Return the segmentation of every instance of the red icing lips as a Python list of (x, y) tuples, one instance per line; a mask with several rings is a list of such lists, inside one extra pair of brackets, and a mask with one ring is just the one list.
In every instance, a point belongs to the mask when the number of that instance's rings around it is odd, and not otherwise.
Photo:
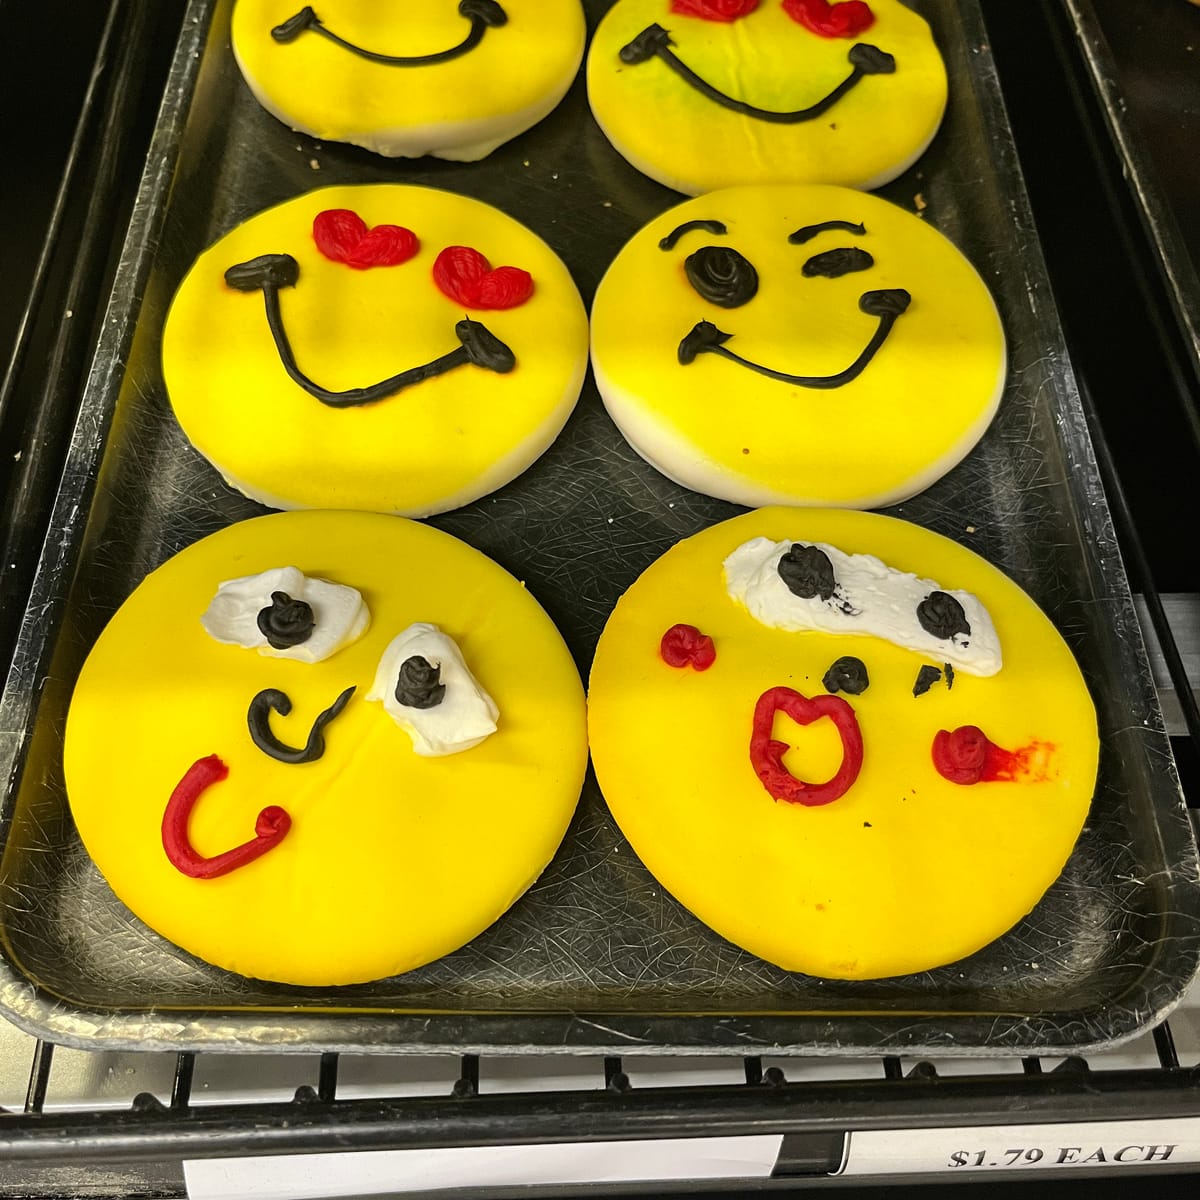
[(400, 226), (383, 224), (368, 228), (363, 219), (350, 209), (323, 210), (313, 221), (313, 238), (320, 252), (333, 261), (343, 263), (356, 269), (368, 269), (372, 267), (398, 265), (412, 258), (419, 250), (419, 241), (413, 232)]
[(173, 790), (164, 812), (161, 833), (164, 850), (170, 862), (182, 873), (192, 878), (213, 879), (239, 868), (255, 860), (280, 843), (290, 829), (291, 817), (279, 806), (267, 806), (260, 811), (256, 821), (254, 838), (219, 855), (205, 857), (195, 850), (188, 837), (188, 822), (193, 808), (204, 790), (228, 777), (228, 767), (216, 754), (195, 761)]
[[(841, 798), (856, 781), (863, 762), (863, 745), (861, 731), (852, 707), (841, 696), (823, 695), (810, 699), (789, 687), (770, 688), (760, 696), (755, 707), (750, 745), (750, 759), (756, 773), (766, 789), (775, 799), (810, 806), (824, 805)], [(788, 743), (772, 739), (773, 718), (778, 711), (784, 712), (800, 725), (807, 725), (823, 717), (829, 717), (837, 728), (843, 744), (843, 761), (835, 775), (823, 783), (811, 783), (795, 778), (783, 763), (782, 758), (789, 748)]]

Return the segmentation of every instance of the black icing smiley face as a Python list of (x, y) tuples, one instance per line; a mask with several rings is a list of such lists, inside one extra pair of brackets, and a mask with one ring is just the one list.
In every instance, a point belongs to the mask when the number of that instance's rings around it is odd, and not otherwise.
[(938, 126), (945, 105), (946, 81), (940, 57), (925, 22), (896, 0), (849, 0), (831, 5), (824, 0), (619, 0), (598, 29), (588, 61), (589, 94), (593, 111), (612, 143), (636, 166), (664, 183), (693, 194), (741, 182), (832, 182), (867, 188), (877, 186), (900, 172), (922, 152)]
[(387, 156), (419, 157), (428, 154), (465, 162), (479, 159), (546, 116), (560, 100), (576, 74), (584, 47), (585, 24), (580, 0), (409, 0), (387, 4), (374, 0), (315, 0), (311, 6), (292, 0), (237, 0), (231, 19), (232, 49), (247, 82), (260, 104), (290, 127), (324, 140), (351, 142)]
[(598, 385), (612, 418), (636, 450), (655, 467), (691, 488), (750, 506), (774, 502), (874, 507), (907, 498), (949, 469), (976, 443), (996, 410), (1005, 376), (1005, 343), (994, 304), (982, 281), (956, 248), (931, 227), (883, 200), (838, 188), (732, 188), (680, 205), (644, 227), (620, 252), (597, 291), (592, 317), (592, 358)]
[(173, 409), (190, 441), (236, 489), (273, 507), (351, 508), (419, 516), (459, 506), (507, 482), (532, 462), (554, 439), (578, 397), (586, 361), (586, 316), (566, 267), (534, 233), (493, 207), (450, 193), (398, 184), (322, 189), (256, 215), (223, 238), (198, 258), (173, 300), (163, 337), (164, 374)]

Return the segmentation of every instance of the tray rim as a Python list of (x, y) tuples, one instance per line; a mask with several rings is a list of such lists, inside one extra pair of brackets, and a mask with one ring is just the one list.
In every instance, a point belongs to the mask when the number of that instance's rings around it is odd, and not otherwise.
[[(253, 1008), (230, 1012), (154, 1009), (100, 1011), (62, 1002), (20, 974), (5, 952), (0, 952), (0, 1008), (15, 1025), (35, 1035), (82, 1049), (258, 1052), (449, 1053), (685, 1054), (689, 1055), (947, 1053), (963, 1056), (1070, 1053), (1119, 1045), (1162, 1020), (1181, 999), (1200, 962), (1200, 868), (1185, 812), (1160, 813), (1159, 836), (1186, 846), (1187, 879), (1179, 872), (1171, 885), (1171, 917), (1184, 926), (1168, 936), (1187, 969), (1182, 978), (1157, 983), (1140, 1015), (1111, 1003), (1089, 1012), (965, 1013), (889, 1010), (854, 1015), (840, 1009), (771, 1015), (537, 1011), (350, 1011)], [(217, 0), (190, 0), (72, 439), (63, 477), (0, 710), (0, 764), (8, 789), (0, 799), (0, 848), (6, 840), (11, 804), (23, 767), (41, 689), (22, 698), (12, 685), (46, 662), (54, 646), (49, 631), (63, 611), (83, 540), (53, 537), (90, 505), (125, 360), (139, 318), (142, 294), (164, 227), (183, 129), (187, 121)], [(1021, 268), (1031, 297), (1053, 316), (1058, 342), (1046, 350), (1061, 359), (1064, 399), (1083, 436), (1062, 449), (1082, 448), (1082, 456), (1070, 461), (1072, 487), (1085, 475), (1101, 496), (1097, 468), (1036, 235)], [(1016, 224), (1032, 230), (1033, 221), (1012, 138), (995, 143), (998, 176), (1008, 181), (1007, 201)], [(1114, 547), (1116, 593), (1105, 598), (1133, 611), (1133, 602), (1115, 544), (1108, 509), (1082, 505), (1080, 516), (1094, 544)], [(975, 81), (988, 127), (1008, 128), (994, 62), (984, 53), (975, 55)], [(978, 0), (957, 6), (968, 36), (985, 41)], [(1152, 690), (1148, 709), (1159, 721), (1147, 734), (1165, 736)], [(840, 1036), (850, 1015), (867, 1038)], [(987, 1040), (978, 1041), (980, 1016), (991, 1021)], [(1164, 760), (1173, 780), (1175, 770), (1168, 753)]]

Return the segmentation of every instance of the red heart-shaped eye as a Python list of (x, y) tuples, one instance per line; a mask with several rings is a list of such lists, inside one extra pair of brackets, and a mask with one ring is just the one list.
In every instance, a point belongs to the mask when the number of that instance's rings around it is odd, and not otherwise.
[(400, 264), (412, 258), (419, 250), (419, 241), (413, 232), (401, 226), (383, 224), (368, 228), (362, 218), (350, 209), (324, 210), (313, 221), (313, 238), (320, 252), (331, 260), (359, 269)]
[(783, 0), (783, 8), (791, 17), (814, 33), (824, 37), (856, 37), (874, 23), (875, 17), (865, 0), (844, 0), (838, 3), (832, 3), (828, 0)]
[(444, 295), (470, 309), (483, 310), (509, 309), (521, 305), (532, 295), (534, 287), (531, 275), (518, 267), (504, 266), (492, 269), (488, 261), (478, 250), (463, 246), (450, 246), (439, 252), (433, 267), (433, 279)]
[(671, 13), (701, 18), (708, 20), (723, 22), (731, 22), (754, 11), (758, 6), (759, 0), (672, 0)]

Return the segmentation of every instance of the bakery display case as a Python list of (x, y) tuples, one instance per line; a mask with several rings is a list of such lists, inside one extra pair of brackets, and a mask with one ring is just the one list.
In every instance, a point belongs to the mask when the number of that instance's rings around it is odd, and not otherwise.
[[(1197, 417), (1195, 182), (1171, 148), (1198, 125), (1184, 87), (1157, 86), (1200, 40), (1200, 10), (1163, 0), (1131, 14), (1118, 4), (1066, 0), (1019, 19), (1008, 5), (923, 2), (947, 61), (954, 101), (928, 154), (881, 193), (936, 223), (968, 253), (995, 293), (1009, 335), (1010, 381), (996, 425), (957, 470), (893, 512), (962, 541), (1019, 579), (1065, 632), (1097, 700), (1104, 751), (1094, 814), (1062, 879), (1015, 932), (958, 966), (872, 984), (794, 978), (730, 948), (678, 909), (629, 858), (591, 780), (562, 854), (508, 920), (441, 964), (333, 996), (257, 984), (184, 960), (128, 917), (89, 865), (63, 814), (58, 762), (66, 700), (84, 650), (135, 582), (177, 548), (262, 509), (225, 488), (184, 442), (163, 399), (155, 349), (172, 289), (200, 249), (263, 205), (321, 184), (406, 178), (514, 206), (561, 253), (588, 301), (609, 257), (645, 221), (679, 199), (623, 163), (590, 125), (581, 82), (547, 120), (481, 164), (393, 163), (288, 132), (252, 102), (228, 53), (229, 2), (154, 5), (115, 1), (75, 38), (74, 82), (39, 142), (38, 196), (13, 208), (24, 224), (4, 332), (13, 348), (0, 406), (8, 501), (1, 639), (9, 674), (4, 703), (5, 837), (0, 1059), (0, 1182), (31, 1194), (185, 1194), (220, 1195), (222, 1160), (268, 1154), (274, 1179), (324, 1153), (529, 1147), (513, 1175), (470, 1175), (469, 1159), (387, 1160), (371, 1190), (534, 1181), (620, 1186), (638, 1178), (756, 1180), (765, 1190), (859, 1181), (1119, 1172), (1143, 1178), (1200, 1162), (1199, 1032), (1192, 981), (1200, 955), (1196, 845), (1186, 801), (1194, 790), (1196, 568), (1179, 546), (1193, 504)], [(590, 382), (562, 438), (527, 474), (497, 495), (431, 521), (499, 560), (544, 601), (584, 673), (607, 610), (643, 566), (674, 541), (738, 510), (662, 479), (614, 436)], [(645, 1145), (581, 1163), (567, 1153), (593, 1142), (653, 1143), (673, 1162), (633, 1165)], [(53, 44), (51, 10), (1, 43)], [(370, 1165), (334, 1157), (334, 1175)], [(609, 5), (584, 4), (591, 24)]]

